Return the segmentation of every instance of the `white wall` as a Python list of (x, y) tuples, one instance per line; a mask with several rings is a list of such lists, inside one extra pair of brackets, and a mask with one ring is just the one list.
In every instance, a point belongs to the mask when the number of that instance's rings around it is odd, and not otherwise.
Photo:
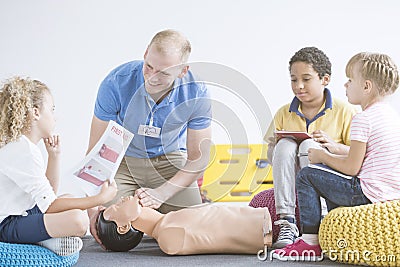
[[(142, 58), (146, 46), (154, 34), (162, 29), (173, 28), (184, 32), (192, 42), (193, 50), (191, 61), (213, 62), (233, 68), (251, 80), (261, 92), (273, 113), (283, 104), (290, 101), (292, 97), (288, 72), (288, 59), (299, 49), (305, 46), (317, 46), (326, 52), (333, 64), (333, 74), (330, 86), (335, 95), (346, 100), (343, 85), (345, 81), (344, 68), (347, 61), (353, 54), (362, 51), (374, 51), (388, 53), (400, 65), (400, 44), (398, 15), (400, 2), (385, 0), (322, 1), (318, 0), (283, 0), (277, 1), (255, 0), (250, 1), (214, 0), (191, 1), (175, 0), (164, 1), (148, 0), (144, 1), (124, 0), (35, 0), (0, 0), (0, 80), (16, 75), (28, 76), (44, 81), (52, 90), (55, 98), (58, 121), (57, 131), (63, 137), (63, 170), (69, 169), (83, 157), (87, 147), (90, 125), (97, 88), (103, 77), (114, 67), (129, 60)], [(259, 142), (261, 133), (249, 134), (248, 142)], [(224, 135), (217, 129), (213, 138), (217, 142), (223, 142)], [(244, 126), (247, 132), (254, 132), (250, 122), (248, 128), (244, 117)], [(399, 100), (399, 92), (394, 97)]]

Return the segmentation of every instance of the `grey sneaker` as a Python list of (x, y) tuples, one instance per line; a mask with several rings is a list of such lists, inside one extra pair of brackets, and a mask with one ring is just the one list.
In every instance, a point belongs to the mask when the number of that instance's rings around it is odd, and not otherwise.
[(83, 243), (80, 237), (61, 237), (59, 238), (51, 238), (37, 243), (37, 244), (46, 248), (52, 251), (56, 254), (60, 256), (66, 256), (74, 254), (78, 252), (82, 249)]
[(296, 239), (299, 235), (299, 231), (295, 223), (295, 219), (290, 217), (285, 217), (273, 223), (280, 226), (280, 231), (278, 237), (276, 241), (273, 245), (272, 247), (275, 248), (282, 248), (288, 245), (293, 244)]

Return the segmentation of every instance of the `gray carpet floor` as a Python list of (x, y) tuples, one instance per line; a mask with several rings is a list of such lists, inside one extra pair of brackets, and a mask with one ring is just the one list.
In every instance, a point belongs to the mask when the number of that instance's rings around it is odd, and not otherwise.
[(150, 267), (160, 266), (220, 266), (218, 267), (227, 266), (233, 267), (240, 266), (340, 266), (344, 265), (326, 259), (320, 262), (282, 262), (275, 259), (271, 261), (269, 257), (264, 261), (260, 261), (256, 255), (239, 255), (217, 254), (200, 255), (178, 256), (170, 256), (163, 253), (160, 249), (156, 241), (148, 236), (144, 236), (141, 243), (135, 248), (128, 252), (109, 252), (105, 251), (99, 246), (91, 235), (88, 235), (83, 238), (84, 245), (77, 263), (75, 267), (100, 267), (105, 266), (110, 267), (141, 266), (152, 266)]

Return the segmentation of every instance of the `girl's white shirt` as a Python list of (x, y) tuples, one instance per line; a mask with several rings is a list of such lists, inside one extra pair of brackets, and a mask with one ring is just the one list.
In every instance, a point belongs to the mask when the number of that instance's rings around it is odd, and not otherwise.
[(42, 212), (45, 213), (51, 204), (57, 197), (46, 176), (46, 168), (42, 154), (38, 146), (30, 141), (24, 134), (18, 141), (9, 143), (0, 149), (0, 222), (10, 215), (27, 215), (26, 211), (37, 205)]

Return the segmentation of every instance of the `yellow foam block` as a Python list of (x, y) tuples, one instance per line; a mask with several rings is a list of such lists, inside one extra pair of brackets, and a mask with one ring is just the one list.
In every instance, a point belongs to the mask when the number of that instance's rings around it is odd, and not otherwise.
[(268, 146), (265, 144), (247, 144), (245, 145), (212, 145), (210, 155), (210, 161), (203, 178), (202, 193), (208, 199), (214, 202), (247, 202), (251, 200), (254, 195), (262, 191), (273, 187), (272, 168), (267, 162), (267, 152)]

